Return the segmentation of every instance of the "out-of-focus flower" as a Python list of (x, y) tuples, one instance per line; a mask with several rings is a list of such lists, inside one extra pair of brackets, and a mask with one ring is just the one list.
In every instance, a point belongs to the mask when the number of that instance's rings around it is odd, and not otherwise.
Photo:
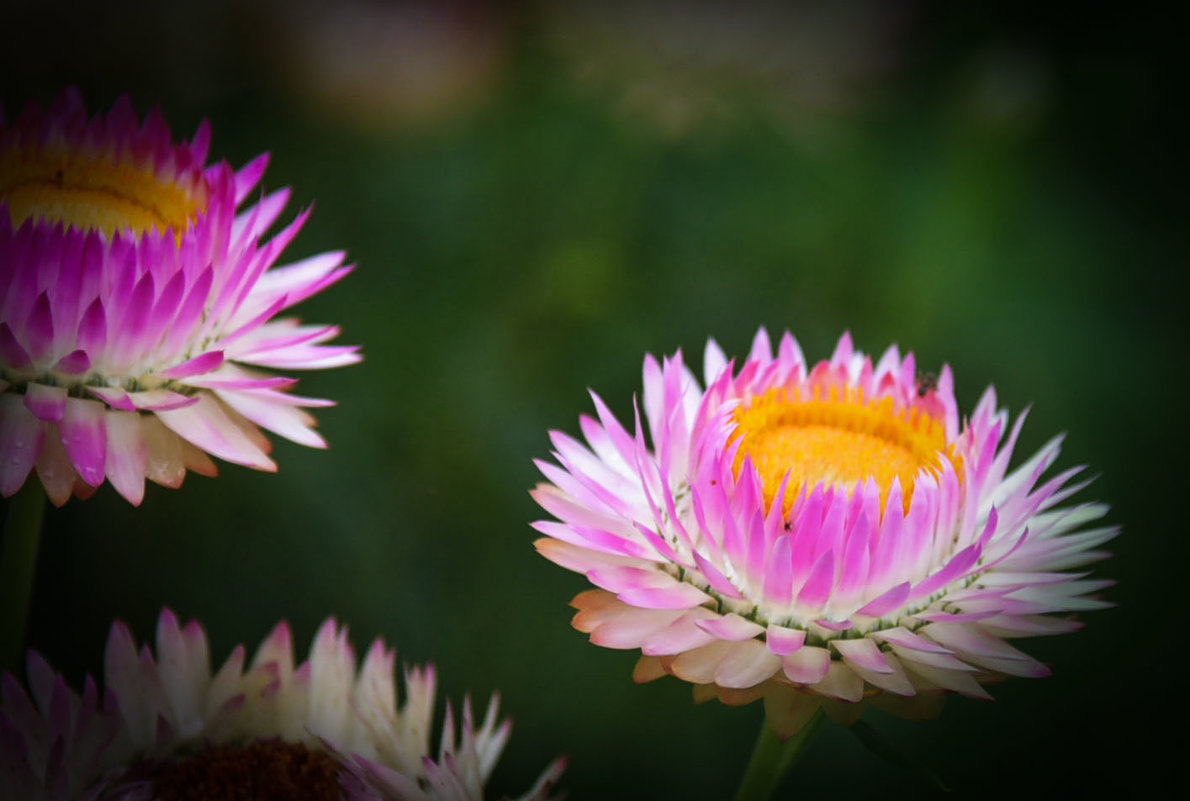
[(326, 447), (306, 409), (331, 403), (284, 392), (297, 381), (254, 368), (311, 369), (349, 364), (360, 360), (355, 347), (322, 345), (339, 333), (334, 325), (301, 325), (294, 318), (272, 319), (277, 313), (332, 284), (350, 271), (341, 252), (328, 252), (278, 268), (273, 264), (307, 218), (307, 210), (269, 239), (263, 238), (289, 199), (287, 188), (265, 195), (237, 214), (265, 171), (267, 154), (236, 171), (225, 160), (205, 167), (211, 130), (204, 121), (190, 142), (175, 143), (157, 110), (139, 122), (128, 98), (119, 99), (108, 113), (88, 118), (78, 92), (67, 89), (46, 112), (32, 102), (12, 124), (0, 117), (0, 453), (0, 493), (7, 497), (20, 488), (34, 469), (54, 504), (63, 504), (73, 492), (85, 497), (106, 479), (133, 505), (142, 502), (145, 477), (166, 486), (178, 487), (187, 469), (211, 475), (216, 469), (207, 454), (263, 470), (275, 470), (261, 427), (308, 446)]
[[(0, 711), (0, 775), (12, 801), (70, 801), (101, 798), (128, 801), (241, 798), (344, 799), (353, 801), (483, 799), (483, 787), (510, 735), (511, 722), (497, 720), (497, 700), (494, 696), (480, 725), (474, 722), (469, 698), (465, 700), (458, 726), (448, 702), (437, 758), (430, 755), (436, 676), (433, 666), (405, 672), (406, 697), (398, 707), (393, 652), (378, 640), (371, 645), (359, 671), (346, 631), (329, 618), (317, 632), (308, 660), (295, 667), (290, 629), (282, 622), (264, 641), (245, 670), (246, 649), (238, 645), (217, 672), (211, 672), (205, 631), (194, 621), (182, 626), (168, 609), (159, 616), (155, 656), (147, 646), (138, 651), (129, 630), (119, 621), (113, 626), (106, 649), (104, 693), (88, 677), (81, 697), (35, 653), (29, 654), (29, 693), (5, 673)], [(524, 799), (545, 801), (565, 764), (561, 759), (550, 765)]]
[(741, 116), (741, 104), (760, 105), (788, 122), (790, 132), (804, 136), (839, 113), (862, 106), (901, 59), (897, 42), (913, 19), (911, 2), (862, 2), (827, 4), (790, 0), (782, 3), (655, 0), (647, 3), (612, 0), (595, 4), (566, 0), (541, 7), (543, 39), (567, 61), (578, 79), (618, 94), (617, 106), (629, 117), (668, 137), (680, 137), (707, 125), (733, 121)]
[(531, 494), (557, 521), (538, 521), (538, 551), (561, 566), (584, 573), (597, 588), (578, 594), (573, 624), (599, 646), (642, 650), (634, 676), (642, 682), (670, 673), (697, 685), (695, 696), (742, 704), (763, 697), (773, 730), (788, 736), (825, 701), (845, 718), (859, 713), (867, 696), (911, 714), (934, 706), (929, 697), (948, 691), (986, 699), (985, 683), (1008, 675), (1045, 676), (1048, 668), (1006, 642), (1009, 638), (1074, 631), (1081, 624), (1060, 614), (1106, 606), (1088, 595), (1110, 584), (1065, 571), (1106, 556), (1094, 548), (1116, 534), (1115, 527), (1083, 528), (1107, 511), (1100, 503), (1057, 506), (1084, 485), (1070, 483), (1081, 467), (1042, 479), (1059, 454), (1058, 437), (1010, 473), (1007, 468), (1025, 415), (1012, 424), (989, 387), (968, 422), (960, 421), (948, 366), (937, 377), (917, 375), (914, 356), (891, 346), (874, 365), (844, 334), (830, 359), (808, 367), (794, 338), (786, 333), (775, 354), (763, 328), (738, 371), (713, 340), (705, 348), (705, 391), (678, 354), (661, 362), (645, 359), (643, 409), (653, 446), (647, 446), (639, 409), (634, 433), (624, 428), (595, 395), (596, 418), (580, 418), (587, 446), (559, 431), (551, 434), (557, 464), (537, 462), (547, 480)]
[(264, 54), (276, 70), (277, 79), (323, 118), (368, 129), (383, 130), (421, 124), (433, 124), (482, 104), (496, 92), (509, 66), (511, 9), (503, 4), (462, 0), (397, 0), (381, 3), (353, 0), (327, 4), (311, 0), (258, 0), (254, 13), (270, 22), (273, 33), (264, 43)]

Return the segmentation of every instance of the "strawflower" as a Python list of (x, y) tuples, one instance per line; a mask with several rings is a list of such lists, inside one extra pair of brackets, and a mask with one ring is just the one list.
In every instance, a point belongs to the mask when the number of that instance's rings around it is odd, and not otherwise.
[(11, 123), (0, 114), (0, 453), (0, 495), (14, 495), (34, 470), (50, 499), (60, 506), (74, 493), (85, 497), (106, 480), (133, 505), (142, 502), (145, 478), (166, 486), (178, 487), (188, 469), (211, 476), (216, 468), (208, 455), (263, 470), (276, 470), (262, 428), (308, 446), (325, 447), (306, 409), (331, 403), (286, 393), (296, 380), (256, 369), (314, 369), (358, 362), (356, 347), (321, 345), (338, 334), (334, 325), (301, 325), (293, 318), (273, 319), (276, 314), (337, 281), (350, 271), (341, 252), (327, 252), (280, 267), (275, 262), (309, 216), (305, 210), (270, 238), (264, 236), (281, 214), (290, 191), (254, 192), (268, 162), (266, 153), (236, 171), (225, 160), (206, 165), (211, 133), (205, 120), (189, 142), (174, 142), (158, 110), (139, 120), (126, 96), (105, 113), (89, 117), (76, 90), (66, 90), (44, 111), (33, 102)]
[[(345, 630), (329, 618), (317, 632), (307, 661), (294, 665), (291, 631), (283, 622), (264, 640), (247, 668), (245, 647), (237, 646), (219, 669), (211, 672), (205, 631), (194, 621), (182, 626), (172, 612), (164, 610), (158, 620), (155, 655), (146, 645), (139, 650), (125, 624), (112, 626), (105, 654), (105, 686), (102, 692), (88, 676), (80, 696), (34, 651), (28, 658), (29, 693), (8, 673), (3, 678), (0, 712), (0, 780), (6, 801), (248, 801), (477, 801), (511, 731), (510, 721), (498, 721), (497, 698), (493, 697), (479, 726), (466, 698), (457, 724), (449, 702), (436, 757), (431, 753), (436, 673), (432, 666), (405, 670), (405, 699), (399, 703), (394, 675), (394, 652), (377, 639), (359, 667)], [(546, 801), (565, 764), (560, 759), (548, 767), (524, 800)]]
[(1025, 415), (1011, 422), (989, 387), (967, 421), (960, 418), (948, 366), (935, 377), (918, 374), (914, 357), (891, 346), (875, 363), (843, 335), (829, 360), (809, 366), (793, 336), (784, 334), (774, 355), (768, 334), (761, 328), (744, 363), (729, 362), (713, 339), (705, 348), (705, 390), (677, 353), (661, 362), (645, 358), (642, 407), (630, 432), (593, 393), (596, 416), (580, 418), (585, 445), (560, 431), (550, 433), (557, 463), (537, 462), (546, 479), (531, 494), (557, 520), (537, 521), (537, 549), (549, 560), (585, 575), (597, 587), (576, 596), (574, 626), (604, 647), (641, 650), (634, 677), (643, 682), (669, 674), (695, 684), (695, 696), (737, 704), (764, 698), (768, 725), (783, 740), (825, 711), (854, 722), (868, 698), (906, 714), (927, 714), (945, 692), (987, 699), (986, 683), (1008, 676), (1045, 677), (1050, 669), (1006, 641), (1013, 638), (1075, 631), (1081, 624), (1066, 614), (1108, 605), (1089, 595), (1111, 583), (1068, 571), (1106, 556), (1095, 548), (1116, 534), (1115, 527), (1085, 527), (1106, 513), (1102, 503), (1060, 505), (1085, 485), (1072, 482), (1080, 467), (1045, 477), (1060, 452), (1059, 436), (1010, 472), (1008, 467)]

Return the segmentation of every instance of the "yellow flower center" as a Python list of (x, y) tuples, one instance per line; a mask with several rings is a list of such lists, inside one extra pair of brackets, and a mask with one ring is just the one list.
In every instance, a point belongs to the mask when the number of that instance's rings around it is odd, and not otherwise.
[(163, 179), (150, 166), (142, 166), (86, 152), (71, 151), (60, 147), (44, 150), (14, 147), (0, 153), (0, 202), (6, 203), (13, 227), (18, 227), (27, 219), (39, 219), (87, 230), (100, 230), (109, 238), (117, 231), (129, 231), (137, 235), (153, 229), (163, 232), (171, 230), (179, 237), (205, 202), (201, 185), (189, 190), (178, 182)]
[(737, 477), (745, 456), (749, 457), (761, 477), (766, 505), (770, 507), (783, 480), (789, 475), (783, 504), (787, 513), (801, 490), (821, 484), (851, 491), (870, 477), (880, 488), (882, 509), (895, 476), (903, 489), (903, 505), (907, 512), (919, 470), (939, 471), (944, 457), (960, 472), (962, 460), (946, 442), (944, 422), (920, 410), (900, 408), (888, 396), (869, 402), (856, 387), (815, 386), (812, 390), (800, 387), (773, 389), (742, 404), (733, 415), (738, 436), (743, 437), (734, 464)]

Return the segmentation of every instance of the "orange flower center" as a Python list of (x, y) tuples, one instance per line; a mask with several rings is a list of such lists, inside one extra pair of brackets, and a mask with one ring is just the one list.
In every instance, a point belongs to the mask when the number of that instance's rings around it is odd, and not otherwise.
[(784, 506), (787, 513), (800, 491), (820, 484), (851, 491), (870, 477), (880, 487), (882, 509), (894, 478), (899, 478), (906, 512), (911, 501), (915, 480), (921, 470), (939, 471), (945, 458), (960, 472), (962, 460), (946, 442), (943, 422), (918, 409), (899, 408), (888, 396), (869, 402), (856, 387), (775, 388), (742, 404), (733, 415), (738, 436), (743, 437), (734, 464), (737, 477), (745, 456), (749, 457), (761, 477), (766, 505), (770, 507), (783, 480), (788, 475)]
[(86, 230), (100, 230), (109, 238), (117, 231), (129, 231), (137, 235), (153, 229), (163, 232), (171, 230), (179, 237), (206, 201), (202, 185), (186, 188), (180, 181), (170, 180), (156, 173), (151, 166), (142, 166), (88, 152), (72, 151), (60, 147), (43, 150), (15, 147), (0, 153), (0, 202), (6, 203), (13, 227), (19, 227), (25, 220), (38, 219)]

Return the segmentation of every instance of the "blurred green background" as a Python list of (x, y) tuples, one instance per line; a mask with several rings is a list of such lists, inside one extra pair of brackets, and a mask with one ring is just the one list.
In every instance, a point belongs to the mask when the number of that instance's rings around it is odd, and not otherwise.
[[(436, 662), (447, 698), (500, 692), (516, 727), (488, 794), (520, 793), (559, 751), (572, 759), (563, 782), (574, 798), (729, 798), (751, 748), (762, 709), (692, 705), (688, 685), (669, 679), (638, 687), (628, 678), (636, 655), (594, 647), (570, 627), (568, 602), (587, 582), (535, 555), (529, 521), (545, 516), (528, 497), (552, 427), (576, 433), (591, 387), (628, 418), (644, 354), (683, 350), (698, 364), (708, 335), (741, 355), (759, 324), (796, 333), (809, 359), (824, 358), (845, 328), (870, 353), (898, 341), (926, 366), (953, 365), (961, 408), (969, 410), (989, 382), (1014, 412), (1034, 403), (1018, 452), (1026, 455), (1059, 430), (1069, 432), (1061, 465), (1086, 464), (1099, 478), (1083, 495), (1112, 503), (1111, 521), (1126, 529), (1095, 574), (1119, 580), (1106, 594), (1119, 608), (1087, 615), (1084, 632), (1022, 644), (1055, 669), (1053, 678), (997, 685), (995, 704), (953, 698), (939, 721), (913, 724), (869, 711), (872, 724), (966, 795), (1151, 789), (1173, 770), (1176, 738), (1158, 727), (1185, 714), (1179, 619), (1187, 533), (1177, 502), (1185, 495), (1185, 72), (1175, 31), (1151, 5), (1072, 14), (1013, 3), (985, 7), (917, 2), (816, 4), (562, 3), (322, 4), (222, 0), (200, 4), (4, 4), (0, 38), (0, 97), (8, 114), (73, 82), (97, 111), (126, 91), (142, 113), (159, 103), (179, 138), (209, 117), (216, 155), (239, 165), (265, 149), (273, 155), (265, 186), (294, 188), (292, 212), (314, 202), (316, 210), (286, 258), (345, 248), (357, 272), (297, 309), (305, 321), (342, 323), (341, 343), (363, 344), (362, 365), (301, 376), (300, 393), (339, 401), (318, 415), (328, 452), (276, 442), (276, 476), (224, 464), (215, 480), (192, 475), (178, 492), (150, 485), (143, 507), (131, 508), (109, 488), (47, 514), (29, 640), (73, 679), (101, 670), (103, 641), (114, 617), (148, 639), (162, 605), (205, 623), (217, 659), (289, 618), (303, 647), (328, 613), (348, 623), (358, 650), (380, 635), (408, 662)], [(919, 777), (880, 761), (834, 725), (813, 746), (784, 794), (927, 793)]]

